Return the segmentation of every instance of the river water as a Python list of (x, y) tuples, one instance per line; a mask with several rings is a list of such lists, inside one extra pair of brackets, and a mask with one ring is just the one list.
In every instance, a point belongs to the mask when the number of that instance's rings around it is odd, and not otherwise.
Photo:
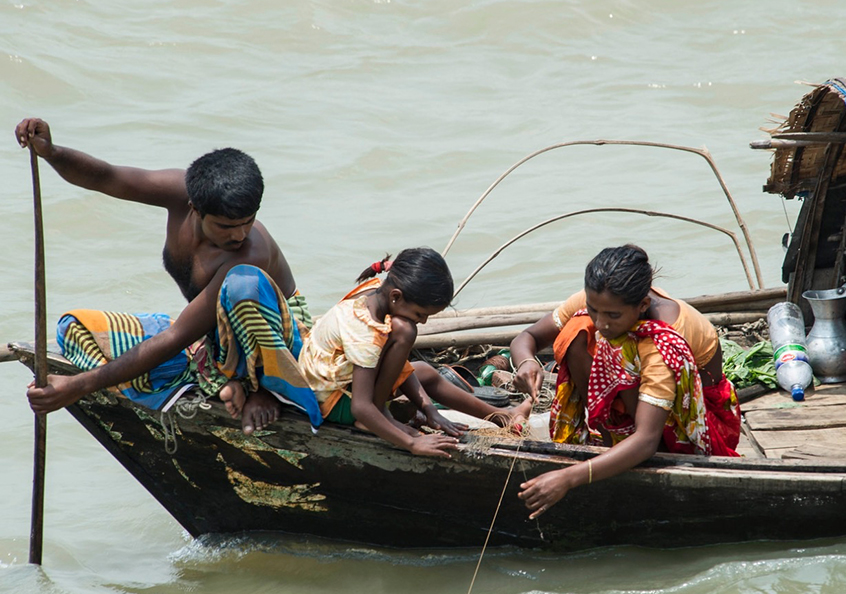
[[(760, 192), (769, 172), (769, 154), (747, 148), (776, 113), (785, 115), (808, 89), (794, 81), (820, 82), (842, 74), (844, 3), (831, 1), (547, 0), (242, 0), (4, 0), (0, 5), (0, 133), (0, 235), (3, 239), (1, 340), (27, 340), (33, 336), (32, 207), (28, 155), (13, 142), (12, 127), (26, 115), (49, 120), (56, 141), (117, 163), (153, 168), (183, 167), (210, 149), (234, 145), (255, 156), (265, 175), (266, 190), (260, 218), (280, 242), (315, 313), (323, 312), (348, 289), (362, 267), (388, 253), (419, 244), (442, 249), (473, 202), (508, 167), (533, 151), (559, 142), (600, 139), (642, 140), (708, 148), (750, 229), (765, 287), (780, 285), (781, 237), (796, 218), (797, 205)], [(27, 565), (33, 420), (22, 392), (31, 375), (21, 364), (0, 364), (2, 443), (0, 450), (0, 593), (153, 592), (467, 592), (479, 551), (397, 551), (286, 537), (193, 540), (65, 411), (49, 415), (44, 565)], [(506, 178), (469, 221), (447, 258), (459, 281), (509, 238), (554, 215), (598, 207), (635, 208), (691, 217), (740, 232), (725, 198), (704, 159), (694, 154), (645, 147), (579, 146), (550, 151), (530, 161)], [(486, 554), (473, 591), (500, 593), (792, 593), (846, 591), (846, 539), (815, 542), (772, 542), (689, 549), (609, 548), (567, 556), (497, 549)], [(460, 293), (458, 308), (556, 300), (579, 288), (584, 263), (602, 247), (634, 241), (648, 250), (665, 288), (681, 298), (749, 287), (730, 238), (692, 223), (620, 213), (594, 213), (553, 223), (507, 249)], [(42, 162), (48, 277), (48, 322), (51, 328), (62, 311), (76, 307), (179, 314), (183, 299), (160, 265), (164, 212), (99, 196), (66, 184)]]

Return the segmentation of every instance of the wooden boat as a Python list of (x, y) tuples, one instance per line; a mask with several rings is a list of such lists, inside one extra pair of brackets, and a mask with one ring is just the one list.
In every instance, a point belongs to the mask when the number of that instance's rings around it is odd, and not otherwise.
[[(355, 429), (327, 424), (314, 436), (305, 417), (290, 411), (267, 430), (246, 437), (218, 402), (188, 418), (174, 415), (177, 451), (169, 453), (161, 416), (107, 390), (84, 398), (68, 410), (163, 506), (191, 535), (269, 530), (398, 547), (481, 547), (496, 513), (489, 544), (569, 550), (621, 544), (684, 546), (756, 539), (811, 538), (846, 534), (846, 518), (841, 510), (846, 503), (846, 459), (832, 460), (825, 446), (843, 442), (841, 426), (846, 418), (846, 396), (840, 386), (827, 386), (800, 404), (776, 391), (746, 403), (746, 432), (741, 459), (662, 454), (618, 477), (575, 490), (537, 521), (527, 521), (527, 512), (516, 495), (520, 482), (546, 471), (570, 465), (599, 454), (604, 448), (566, 445), (504, 437), (467, 437), (450, 460), (418, 457)], [(73, 372), (73, 368), (57, 355), (49, 357), (54, 371)], [(11, 349), (25, 363), (31, 363), (31, 348), (14, 344)], [(783, 300), (783, 292), (771, 291), (770, 301)], [(812, 433), (816, 449), (803, 447)], [(792, 450), (795, 459), (782, 458)]]
[[(327, 423), (314, 436), (305, 417), (290, 411), (266, 430), (247, 437), (219, 403), (187, 408), (182, 415), (153, 413), (108, 390), (89, 395), (67, 409), (192, 535), (270, 530), (395, 547), (481, 547), (490, 531), (490, 544), (568, 551), (608, 545), (689, 546), (757, 539), (800, 539), (846, 535), (846, 391), (842, 385), (825, 385), (797, 404), (784, 392), (754, 388), (741, 392), (745, 417), (741, 459), (662, 454), (614, 478), (576, 489), (534, 522), (516, 495), (521, 481), (598, 455), (604, 448), (566, 445), (509, 436), (467, 434), (452, 459), (418, 458), (367, 433)], [(790, 287), (687, 299), (736, 338), (756, 320), (758, 329), (769, 305), (796, 294), (795, 286), (822, 288), (841, 283), (844, 234), (841, 227), (839, 240), (821, 242), (819, 227), (807, 221), (827, 218), (815, 211), (801, 218), (784, 267), (791, 269)], [(775, 132), (770, 146), (777, 149), (769, 190), (809, 186), (807, 179), (817, 175), (811, 192), (826, 192), (828, 206), (844, 205), (840, 176), (841, 128), (846, 117), (840, 117), (835, 131)], [(418, 337), (418, 356), (432, 357), (433, 348), (455, 353), (481, 342), (505, 346), (516, 333), (514, 325), (527, 325), (551, 309), (551, 303), (519, 308), (493, 308), (443, 315), (429, 323), (428, 334)], [(843, 87), (825, 84), (813, 91), (829, 109), (845, 114)], [(8, 355), (32, 367), (33, 354), (30, 345), (10, 344)], [(809, 154), (809, 147), (826, 153), (818, 170), (804, 168), (800, 153)], [(49, 357), (52, 372), (75, 373), (75, 369), (58, 354)], [(822, 257), (830, 243), (840, 249), (836, 258)], [(825, 275), (824, 267), (831, 265), (837, 273)], [(805, 199), (811, 208), (823, 201)], [(794, 151), (784, 160), (782, 150)]]

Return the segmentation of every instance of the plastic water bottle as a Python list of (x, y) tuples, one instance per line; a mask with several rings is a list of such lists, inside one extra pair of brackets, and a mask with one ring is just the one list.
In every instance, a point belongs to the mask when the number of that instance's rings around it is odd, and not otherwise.
[(806, 344), (805, 328), (802, 312), (796, 304), (789, 302), (781, 302), (772, 306), (768, 312), (768, 323), (771, 342), (773, 346), (777, 380), (782, 389), (791, 392), (793, 399), (797, 401), (804, 400), (805, 389), (813, 382), (813, 373), (809, 362)]

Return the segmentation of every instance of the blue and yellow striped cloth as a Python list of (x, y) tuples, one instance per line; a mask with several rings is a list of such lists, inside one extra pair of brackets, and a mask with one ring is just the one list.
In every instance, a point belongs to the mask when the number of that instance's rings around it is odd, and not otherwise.
[[(225, 380), (240, 379), (251, 392), (264, 387), (284, 402), (292, 404), (306, 413), (315, 428), (323, 421), (315, 396), (301, 373), (297, 360), (310, 317), (305, 299), (297, 294), (286, 300), (273, 280), (263, 271), (253, 266), (239, 265), (229, 271), (221, 288), (217, 308), (217, 326), (213, 340), (205, 339), (141, 376), (118, 387), (125, 396), (151, 409), (160, 410), (184, 385), (199, 382), (207, 387), (209, 371)], [(68, 312), (60, 318), (57, 331), (58, 341), (65, 357), (82, 370), (90, 370), (120, 356), (143, 341), (167, 329), (173, 321), (165, 314), (131, 314), (78, 309)], [(202, 375), (202, 381), (198, 374), (198, 362)], [(210, 384), (219, 387), (222, 381)]]

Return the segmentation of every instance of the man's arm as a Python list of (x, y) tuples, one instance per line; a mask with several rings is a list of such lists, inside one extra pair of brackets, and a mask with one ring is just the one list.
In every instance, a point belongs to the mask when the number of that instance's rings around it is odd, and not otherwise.
[(15, 138), (22, 147), (32, 146), (36, 153), (51, 165), (63, 179), (77, 186), (96, 191), (121, 199), (170, 209), (183, 209), (187, 207), (188, 198), (184, 180), (184, 171), (179, 169), (157, 170), (148, 170), (130, 167), (115, 166), (80, 151), (53, 144), (49, 127), (45, 121), (35, 118), (28, 118), (19, 123), (15, 130)]
[(74, 403), (87, 394), (132, 380), (168, 360), (213, 329), (216, 323), (216, 301), (226, 270), (221, 269), (209, 285), (191, 302), (168, 329), (146, 340), (107, 364), (73, 376), (48, 375), (48, 385), (42, 388), (30, 387), (27, 392), (31, 408), (37, 413), (42, 414), (54, 411)]

